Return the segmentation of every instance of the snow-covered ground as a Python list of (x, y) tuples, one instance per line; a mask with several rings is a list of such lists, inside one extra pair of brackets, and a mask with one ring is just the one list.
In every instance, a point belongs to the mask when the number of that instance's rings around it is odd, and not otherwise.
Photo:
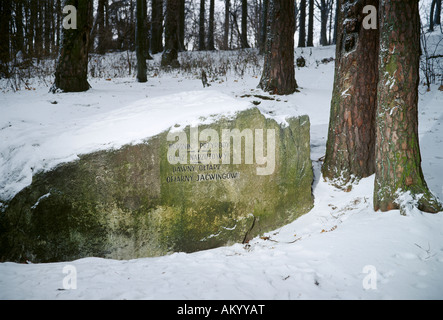
[[(0, 94), (0, 198), (7, 198), (29, 183), (33, 170), (48, 169), (60, 162), (75, 159), (78, 153), (117, 146), (152, 135), (173, 125), (194, 123), (217, 113), (234, 111), (253, 106), (252, 101), (261, 101), (258, 107), (268, 116), (283, 122), (287, 116), (309, 114), (311, 121), (311, 142), (315, 176), (314, 188), (315, 206), (311, 211), (291, 224), (252, 240), (246, 245), (240, 244), (191, 254), (177, 253), (162, 257), (122, 261), (107, 260), (92, 257), (76, 261), (50, 264), (18, 264), (9, 262), (0, 264), (0, 299), (213, 299), (217, 300), (310, 299), (443, 299), (443, 213), (433, 215), (410, 210), (405, 217), (397, 210), (386, 213), (374, 212), (372, 202), (374, 177), (365, 178), (349, 192), (337, 190), (322, 179), (318, 159), (324, 155), (327, 135), (334, 70), (334, 63), (316, 63), (322, 59), (333, 57), (335, 47), (304, 49), (303, 55), (308, 59), (308, 67), (295, 71), (301, 91), (290, 96), (277, 97), (273, 100), (262, 100), (253, 94), (265, 94), (256, 88), (261, 74), (248, 71), (242, 78), (237, 74), (214, 80), (209, 88), (203, 88), (200, 79), (175, 73), (152, 74), (147, 84), (136, 83), (133, 78), (92, 79), (90, 92), (75, 94), (49, 94), (47, 85), (29, 84), (36, 90), (6, 91)], [(419, 117), (423, 170), (430, 189), (443, 200), (443, 92), (434, 85), (429, 92), (420, 86)], [(75, 276), (76, 282), (65, 282)], [(75, 283), (76, 289), (68, 287)]]

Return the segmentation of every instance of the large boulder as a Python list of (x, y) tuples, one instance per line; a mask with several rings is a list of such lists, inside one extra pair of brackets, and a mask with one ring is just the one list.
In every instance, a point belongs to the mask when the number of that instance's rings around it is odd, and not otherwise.
[(237, 113), (235, 117), (222, 117), (210, 124), (184, 128), (176, 126), (137, 145), (128, 145), (116, 150), (107, 150), (83, 155), (76, 161), (62, 164), (50, 171), (36, 174), (30, 186), (24, 189), (0, 208), (0, 257), (2, 261), (19, 261), (48, 262), (73, 260), (89, 256), (122, 259), (158, 256), (173, 252), (192, 252), (247, 241), (253, 237), (285, 225), (311, 209), (313, 205), (312, 185), (313, 175), (310, 153), (310, 125), (308, 116), (287, 119), (287, 124), (281, 125), (274, 120), (266, 118), (255, 108)]

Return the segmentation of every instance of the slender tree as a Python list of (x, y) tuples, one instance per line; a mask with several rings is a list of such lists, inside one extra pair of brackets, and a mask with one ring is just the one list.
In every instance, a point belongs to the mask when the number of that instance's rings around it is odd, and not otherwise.
[(270, 0), (269, 9), (270, 18), (269, 16), (268, 33), (265, 54), (263, 72), (259, 85), (260, 88), (274, 94), (285, 95), (294, 93), (297, 89), (297, 83), (295, 79), (294, 56), (294, 42), (295, 20), (295, 9), (294, 0)]
[(230, 23), (230, 0), (225, 0), (225, 11), (224, 28), (223, 45), (223, 49), (225, 50), (229, 49), (229, 29)]
[(263, 0), (262, 7), (261, 23), (260, 28), (260, 44), (259, 49), (261, 55), (265, 52), (266, 44), (267, 32), (268, 18), (269, 4), (269, 0)]
[(163, 51), (163, 0), (152, 0), (151, 5), (152, 5), (151, 30), (151, 46), (150, 44), (152, 55)]
[(215, 2), (214, 0), (210, 0), (209, 20), (208, 29), (208, 34), (207, 49), (210, 50), (215, 50), (214, 37), (214, 22), (215, 6)]
[(166, 5), (165, 34), (165, 46), (164, 50), (162, 54), (161, 65), (164, 67), (179, 67), (180, 65), (178, 61), (178, 53), (180, 48), (179, 41), (178, 33), (179, 29), (179, 15), (180, 17), (179, 9), (180, 5), (179, 1), (175, 0), (167, 0)]
[(306, 0), (301, 0), (300, 4), (299, 13), (300, 11), (299, 26), (299, 34), (298, 47), (306, 47)]
[(380, 32), (381, 36), (380, 45), (378, 99), (378, 105), (376, 115), (376, 171), (374, 193), (374, 209), (384, 211), (401, 208), (399, 196), (408, 191), (414, 197), (420, 210), (433, 213), (443, 210), (442, 206), (429, 190), (425, 181), (422, 170), (418, 131), (418, 94), (420, 50), (420, 21), (418, 0), (380, 0)]
[(178, 0), (180, 1), (179, 14), (179, 51), (184, 51), (186, 50), (185, 45), (185, 21), (186, 17), (185, 10), (185, 0)]
[(51, 89), (52, 92), (60, 91), (65, 92), (79, 92), (86, 91), (91, 87), (87, 81), (88, 67), (88, 52), (90, 36), (90, 32), (92, 27), (92, 22), (90, 18), (93, 7), (93, 0), (64, 0), (63, 6), (71, 5), (77, 7), (77, 29), (70, 28), (70, 29), (63, 28), (62, 33), (63, 33), (61, 45), (61, 49), (57, 63), (55, 75), (55, 81)]
[(201, 51), (206, 50), (205, 37), (205, 0), (200, 0), (200, 4), (199, 21), (199, 36), (198, 49)]
[(250, 46), (248, 43), (248, 31), (247, 27), (248, 11), (248, 4), (247, 0), (242, 0), (242, 11), (241, 30), (241, 38), (242, 48), (250, 48)]
[(340, 0), (338, 23), (338, 36), (337, 40), (335, 74), (328, 136), (325, 159), (322, 171), (324, 177), (333, 180), (336, 186), (343, 187), (354, 180), (372, 175), (375, 171), (374, 153), (375, 141), (375, 117), (377, 90), (378, 68), (378, 58), (379, 36), (377, 30), (367, 30), (362, 26), (364, 15), (362, 15), (363, 8), (368, 5), (378, 6), (378, 0), (364, 0), (356, 2), (352, 0)]
[(440, 25), (441, 23), (441, 18), (442, 4), (442, 0), (437, 0), (436, 6), (436, 10), (434, 16), (434, 24), (436, 25)]
[(147, 72), (146, 59), (147, 47), (146, 49), (147, 40), (146, 25), (147, 5), (146, 0), (137, 0), (136, 5), (136, 37), (135, 35), (136, 43), (137, 71), (137, 81), (142, 83), (147, 81)]
[[(314, 45), (313, 40), (314, 42), (314, 0), (309, 0), (309, 4), (308, 23), (307, 44), (307, 47), (313, 47)], [(336, 0), (339, 1), (341, 0)]]

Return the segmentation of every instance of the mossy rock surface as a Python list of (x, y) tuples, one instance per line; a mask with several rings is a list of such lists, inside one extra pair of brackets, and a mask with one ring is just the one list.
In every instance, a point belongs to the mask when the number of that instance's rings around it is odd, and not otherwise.
[[(193, 252), (246, 241), (258, 235), (275, 229), (291, 222), (301, 215), (307, 213), (313, 206), (312, 184), (313, 174), (310, 156), (310, 125), (308, 116), (287, 119), (289, 126), (281, 126), (275, 121), (264, 117), (257, 108), (240, 112), (233, 118), (220, 118), (213, 123), (199, 126), (198, 130), (188, 127), (182, 130), (190, 143), (193, 132), (203, 133), (206, 128), (218, 133), (221, 139), (223, 130), (239, 129), (242, 133), (248, 131), (253, 132), (253, 163), (246, 163), (246, 143), (242, 144), (241, 164), (234, 164), (232, 148), (230, 162), (222, 143), (202, 154), (221, 158), (225, 157), (226, 163), (191, 163), (192, 148), (186, 147), (187, 159), (185, 163), (170, 164), (171, 145), (178, 146), (178, 141), (170, 141), (170, 132), (164, 132), (137, 145), (128, 145), (118, 150), (101, 151), (81, 156), (78, 161), (62, 164), (52, 171), (36, 174), (31, 185), (19, 193), (10, 201), (4, 205), (0, 217), (0, 260), (5, 261), (22, 261), (43, 262), (68, 261), (91, 256), (118, 259), (130, 259), (163, 255), (173, 252)], [(257, 167), (270, 166), (269, 162), (258, 164), (255, 150), (262, 146), (257, 146), (256, 130), (262, 130), (264, 139), (263, 156), (274, 150), (267, 142), (267, 133), (272, 131), (275, 135), (275, 166), (271, 174), (258, 175)], [(199, 152), (207, 148), (209, 140), (199, 140)], [(179, 130), (173, 127), (171, 133)]]

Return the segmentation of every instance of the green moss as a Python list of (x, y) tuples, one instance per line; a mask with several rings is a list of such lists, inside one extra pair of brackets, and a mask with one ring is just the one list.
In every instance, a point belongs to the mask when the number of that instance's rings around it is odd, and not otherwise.
[[(99, 152), (82, 156), (78, 161), (62, 165), (50, 172), (36, 175), (31, 186), (20, 193), (9, 203), (5, 214), (0, 216), (1, 244), (1, 259), (21, 261), (25, 259), (37, 262), (71, 260), (89, 256), (123, 259), (162, 255), (175, 251), (193, 252), (242, 241), (284, 225), (310, 210), (314, 204), (311, 189), (313, 174), (310, 158), (309, 119), (304, 117), (289, 120), (289, 126), (282, 127), (272, 120), (266, 119), (256, 108), (239, 113), (234, 119), (223, 118), (210, 125), (201, 125), (200, 131), (210, 127), (220, 132), (224, 128), (237, 128), (241, 130), (255, 128), (276, 130), (276, 171), (268, 176), (258, 176), (254, 165), (240, 164), (226, 164), (206, 172), (212, 174), (239, 173), (241, 178), (211, 181), (168, 182), (166, 178), (177, 174), (167, 160), (168, 143), (167, 131), (139, 145), (127, 146), (117, 150)], [(184, 131), (189, 133), (189, 127)]]

